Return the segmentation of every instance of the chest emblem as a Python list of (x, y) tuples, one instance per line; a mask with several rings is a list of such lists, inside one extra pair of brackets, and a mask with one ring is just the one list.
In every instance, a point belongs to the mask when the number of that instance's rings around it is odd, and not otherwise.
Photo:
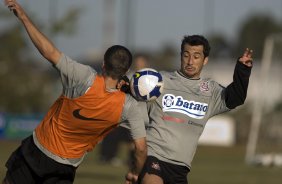
[(205, 92), (209, 91), (209, 82), (208, 81), (204, 81), (200, 83), (200, 90), (201, 92)]

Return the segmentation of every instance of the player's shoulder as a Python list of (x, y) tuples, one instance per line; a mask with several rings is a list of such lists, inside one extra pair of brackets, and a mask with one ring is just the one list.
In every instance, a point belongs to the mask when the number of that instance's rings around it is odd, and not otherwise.
[(125, 102), (124, 107), (127, 108), (125, 107), (130, 108), (138, 105), (138, 102), (131, 94), (127, 93), (125, 95)]
[(176, 72), (164, 71), (159, 71), (159, 72), (163, 78), (164, 80), (177, 78), (177, 77), (175, 73)]
[(86, 71), (90, 73), (94, 73), (96, 75), (98, 73), (97, 70), (96, 70), (91, 66), (87, 64), (80, 62), (75, 59), (72, 58), (64, 53), (61, 53), (61, 56), (59, 60), (55, 66), (55, 67), (59, 69), (73, 67), (71, 68), (75, 68), (81, 70), (83, 71), (81, 72), (86, 72)]
[(203, 77), (205, 78), (202, 78), (198, 81), (201, 82), (208, 82), (212, 84), (216, 84), (217, 82), (211, 78)]
[(201, 78), (199, 81), (199, 85), (202, 90), (213, 90), (217, 88), (222, 88), (223, 86), (218, 83), (218, 82), (213, 79), (209, 78)]
[(161, 71), (163, 70), (159, 71), (159, 73), (163, 76), (173, 76), (174, 74), (174, 72), (166, 71)]
[(141, 105), (139, 105), (146, 102), (138, 101), (133, 97), (133, 96), (129, 94), (125, 94), (126, 96), (123, 108), (122, 118), (123, 120), (127, 120), (128, 118), (132, 118), (132, 116), (136, 118), (136, 117), (141, 116), (139, 117), (143, 116), (141, 114), (141, 108), (139, 107), (144, 107)]

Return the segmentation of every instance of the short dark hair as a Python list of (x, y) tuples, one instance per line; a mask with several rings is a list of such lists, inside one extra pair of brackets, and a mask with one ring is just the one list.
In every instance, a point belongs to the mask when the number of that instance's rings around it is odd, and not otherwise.
[(203, 49), (204, 57), (208, 57), (210, 52), (210, 48), (211, 49), (208, 41), (204, 36), (200, 35), (191, 35), (187, 36), (184, 36), (183, 41), (182, 39), (181, 50), (181, 54), (183, 54), (184, 48), (185, 45), (187, 44), (191, 46), (194, 46), (203, 45)]
[(114, 45), (107, 49), (107, 50), (104, 55), (104, 59), (105, 75), (113, 78), (114, 79), (118, 79), (122, 77), (127, 72), (130, 67), (132, 63), (132, 55), (130, 51), (125, 47), (120, 45)]

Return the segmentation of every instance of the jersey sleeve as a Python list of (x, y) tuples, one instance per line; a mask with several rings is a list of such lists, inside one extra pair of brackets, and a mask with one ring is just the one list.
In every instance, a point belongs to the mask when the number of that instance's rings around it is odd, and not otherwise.
[(122, 121), (119, 125), (130, 130), (131, 137), (134, 139), (143, 138), (141, 137), (146, 137), (145, 125), (145, 121), (148, 121), (148, 116), (146, 113), (142, 113), (142, 108), (145, 107), (141, 104), (138, 103), (133, 97), (128, 94), (127, 93), (124, 109), (122, 115)]
[(214, 82), (214, 86), (213, 99), (215, 102), (213, 110), (212, 115), (215, 115), (235, 108), (240, 105), (244, 104), (247, 95), (247, 91), (252, 68), (246, 66), (238, 61), (237, 62), (234, 71), (232, 84), (231, 82), (226, 88)]
[(214, 81), (211, 81), (213, 89), (212, 97), (211, 110), (211, 117), (218, 114), (231, 110), (226, 106), (225, 95), (226, 97), (226, 88), (223, 86)]
[(59, 61), (55, 67), (55, 68), (59, 70), (62, 83), (63, 87), (63, 91), (64, 95), (70, 98), (75, 98), (80, 96), (83, 95), (92, 84), (95, 77), (97, 73), (92, 67), (85, 65), (84, 65), (73, 60), (67, 56), (63, 54), (62, 55)]
[(240, 105), (244, 104), (245, 100), (247, 96), (247, 90), (248, 88), (249, 80), (251, 73), (251, 67), (248, 67), (238, 61), (237, 62), (237, 63), (234, 70), (233, 78), (233, 82), (227, 86), (226, 91), (225, 98), (226, 104), (228, 108), (233, 109)]

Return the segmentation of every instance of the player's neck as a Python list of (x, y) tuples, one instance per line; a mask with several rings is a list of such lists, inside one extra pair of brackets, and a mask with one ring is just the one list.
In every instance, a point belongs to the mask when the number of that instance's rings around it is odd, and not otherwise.
[(106, 89), (110, 89), (111, 90), (116, 89), (117, 84), (118, 80), (117, 79), (113, 79), (110, 77), (108, 77), (104, 76), (105, 81), (105, 85)]

